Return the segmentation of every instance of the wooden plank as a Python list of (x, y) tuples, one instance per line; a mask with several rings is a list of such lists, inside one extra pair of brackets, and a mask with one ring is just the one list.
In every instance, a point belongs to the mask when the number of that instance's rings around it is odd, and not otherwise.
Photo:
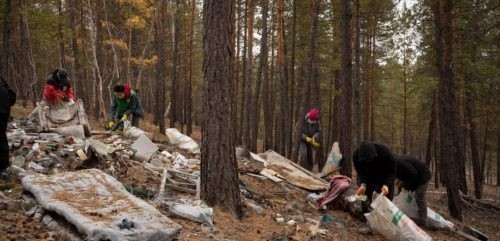
[(162, 179), (161, 184), (159, 189), (158, 194), (155, 201), (158, 204), (160, 204), (162, 199), (163, 199), (165, 186), (168, 173), (167, 169), (165, 168), (164, 168), (162, 176)]
[(278, 173), (273, 170), (265, 168), (260, 173), (261, 175), (266, 177), (270, 179), (275, 183), (282, 182), (284, 178), (282, 180), (282, 178)]
[(175, 190), (189, 193), (194, 194), (198, 191), (190, 189), (176, 186), (171, 184), (165, 184), (165, 187), (171, 188), (171, 189)]

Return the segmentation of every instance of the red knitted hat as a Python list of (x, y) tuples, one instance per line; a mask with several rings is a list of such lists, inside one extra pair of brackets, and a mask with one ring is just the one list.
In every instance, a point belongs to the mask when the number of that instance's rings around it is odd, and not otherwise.
[(319, 116), (319, 110), (315, 108), (311, 108), (307, 115), (305, 116), (308, 118), (313, 121), (317, 121)]

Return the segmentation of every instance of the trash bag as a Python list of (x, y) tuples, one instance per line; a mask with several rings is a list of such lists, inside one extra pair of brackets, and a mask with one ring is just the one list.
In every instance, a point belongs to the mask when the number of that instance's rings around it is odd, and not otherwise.
[(396, 241), (430, 241), (435, 240), (419, 227), (393, 203), (383, 195), (379, 195), (371, 204), (373, 211), (365, 215), (371, 227), (380, 233), (389, 240)]
[[(394, 198), (394, 204), (404, 212), (410, 218), (414, 219), (418, 218), (418, 208), (414, 197), (412, 193), (411, 193), (406, 190), (402, 190), (399, 195)], [(450, 230), (454, 227), (453, 223), (444, 219), (441, 215), (430, 208), (427, 208), (427, 224), (430, 228)]]
[(334, 142), (326, 162), (319, 176), (323, 177), (328, 175), (333, 172), (338, 168), (340, 161), (342, 158), (342, 154), (340, 153), (339, 144), (338, 142)]
[(200, 153), (200, 148), (198, 144), (191, 138), (179, 132), (176, 128), (170, 128), (166, 130), (166, 134), (169, 139), (170, 143), (177, 146), (182, 149), (188, 150), (195, 154)]

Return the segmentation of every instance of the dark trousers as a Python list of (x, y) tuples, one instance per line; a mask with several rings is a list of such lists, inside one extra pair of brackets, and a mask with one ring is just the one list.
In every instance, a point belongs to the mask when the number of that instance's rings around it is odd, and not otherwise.
[(7, 138), (6, 133), (7, 124), (9, 116), (8, 114), (0, 114), (0, 172), (1, 172), (8, 168), (10, 164), (9, 161), (9, 151), (8, 142)]
[(417, 204), (418, 210), (418, 220), (415, 220), (417, 224), (422, 227), (426, 227), (427, 225), (427, 209), (426, 198), (426, 194), (428, 183), (427, 181), (426, 183), (422, 185), (417, 187), (415, 191), (415, 200)]
[(303, 167), (309, 171), (312, 171), (314, 165), (313, 158), (313, 153), (312, 146), (309, 144), (303, 141), (300, 143), (299, 150), (299, 154), (298, 158), (299, 160), (298, 164)]

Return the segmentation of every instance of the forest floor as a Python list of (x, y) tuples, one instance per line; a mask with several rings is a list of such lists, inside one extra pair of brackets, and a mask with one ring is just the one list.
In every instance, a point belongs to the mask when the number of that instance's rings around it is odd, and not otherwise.
[[(256, 213), (249, 207), (245, 205), (244, 216), (241, 220), (235, 219), (232, 214), (217, 207), (214, 208), (214, 226), (211, 227), (174, 216), (169, 216), (173, 221), (179, 223), (182, 227), (179, 240), (219, 240), (223, 241), (256, 240), (269, 240), (273, 241), (284, 240), (387, 240), (379, 234), (367, 235), (360, 234), (357, 230), (365, 224), (352, 217), (348, 213), (337, 210), (321, 210), (307, 199), (308, 191), (289, 185), (281, 185), (273, 182), (268, 179), (264, 180), (245, 174), (240, 174), (240, 180), (245, 186), (259, 197), (258, 203), (265, 203), (263, 213)], [(64, 240), (55, 235), (56, 231), (52, 230), (41, 223), (25, 215), (26, 209), (20, 202), (8, 202), (14, 200), (19, 200), (23, 193), (22, 186), (17, 178), (11, 177), (13, 187), (0, 191), (0, 240)], [(459, 231), (468, 226), (474, 227), (489, 236), (490, 240), (500, 240), (500, 213), (498, 206), (500, 199), (500, 187), (488, 185), (484, 186), (484, 199), (497, 206), (496, 210), (470, 205), (464, 205), (464, 217), (462, 222), (451, 218), (448, 213), (446, 190), (442, 187), (437, 190), (432, 182), (428, 191), (428, 206), (456, 225)], [(125, 174), (118, 176), (118, 180), (125, 185), (137, 186), (151, 190), (157, 190), (160, 184), (159, 177), (139, 166), (129, 168)], [(347, 222), (347, 227), (338, 227), (334, 225), (320, 222), (320, 229), (326, 229), (326, 234), (312, 236), (310, 230), (312, 225), (308, 220), (320, 220), (325, 212), (336, 218)], [(449, 231), (427, 231), (434, 239), (452, 241), (465, 239)], [(24, 117), (31, 111), (17, 107), (12, 114), (16, 118)], [(145, 121), (141, 127), (145, 131), (157, 132), (157, 127), (149, 124)], [(196, 141), (200, 141), (200, 129), (195, 127), (193, 136)], [(154, 137), (155, 142), (166, 140), (164, 136), (157, 133)], [(285, 223), (278, 223), (275, 218), (279, 213), (284, 219)], [(298, 224), (291, 226), (286, 223), (293, 218)], [(167, 210), (161, 210), (164, 214), (168, 215)], [(98, 129), (99, 125), (92, 126)]]

